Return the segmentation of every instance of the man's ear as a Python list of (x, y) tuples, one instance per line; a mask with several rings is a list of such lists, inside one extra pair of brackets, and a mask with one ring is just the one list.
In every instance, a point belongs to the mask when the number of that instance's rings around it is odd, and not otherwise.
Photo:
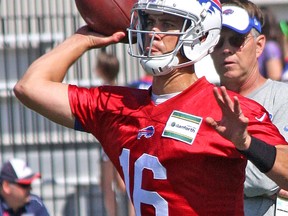
[(262, 53), (265, 47), (266, 43), (266, 39), (265, 35), (262, 34), (260, 35), (256, 38), (256, 53), (258, 59), (259, 57)]
[(3, 179), (2, 186), (2, 190), (7, 194), (9, 194), (11, 189), (10, 187), (10, 183), (8, 181), (4, 180)]

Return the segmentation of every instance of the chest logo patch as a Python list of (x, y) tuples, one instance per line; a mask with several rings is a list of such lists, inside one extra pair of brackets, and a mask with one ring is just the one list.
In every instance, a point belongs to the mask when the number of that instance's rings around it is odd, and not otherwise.
[(148, 126), (148, 127), (141, 129), (138, 131), (137, 139), (139, 139), (143, 136), (146, 138), (151, 138), (154, 134), (155, 130), (153, 126)]
[(202, 118), (200, 117), (185, 113), (178, 111), (173, 111), (169, 118), (163, 131), (162, 136), (178, 140), (186, 143), (192, 145), (193, 142), (197, 134), (199, 129), (202, 122)]

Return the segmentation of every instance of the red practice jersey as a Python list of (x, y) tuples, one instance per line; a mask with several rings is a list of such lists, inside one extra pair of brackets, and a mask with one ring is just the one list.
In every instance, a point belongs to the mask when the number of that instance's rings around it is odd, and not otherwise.
[[(127, 191), (134, 205), (137, 215), (175, 216), (212, 215), (243, 215), (243, 186), (245, 175), (246, 160), (236, 149), (233, 144), (222, 137), (205, 123), (205, 118), (209, 116), (217, 120), (221, 119), (222, 113), (213, 95), (213, 85), (207, 82), (206, 78), (201, 78), (190, 87), (176, 96), (157, 106), (151, 100), (151, 92), (147, 90), (142, 90), (116, 86), (106, 86), (88, 89), (69, 85), (69, 98), (72, 111), (74, 115), (86, 132), (92, 133), (98, 140), (124, 180)], [(248, 130), (253, 136), (269, 143), (284, 144), (285, 142), (275, 126), (270, 122), (268, 113), (258, 103), (238, 95), (242, 111), (249, 120)], [(229, 91), (230, 96), (236, 95)]]

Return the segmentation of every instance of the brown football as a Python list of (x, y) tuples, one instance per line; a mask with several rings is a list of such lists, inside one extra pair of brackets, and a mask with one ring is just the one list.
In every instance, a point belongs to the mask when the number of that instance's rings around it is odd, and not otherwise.
[(130, 13), (133, 6), (138, 0), (75, 0), (76, 6), (81, 16), (90, 28), (97, 32), (106, 36), (109, 36), (118, 31), (122, 31), (126, 33), (126, 38), (121, 42), (128, 43), (127, 33), (126, 29), (130, 26)]

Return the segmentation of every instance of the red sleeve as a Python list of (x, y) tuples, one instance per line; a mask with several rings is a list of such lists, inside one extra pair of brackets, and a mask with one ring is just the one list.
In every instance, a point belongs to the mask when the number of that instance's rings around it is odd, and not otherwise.
[(281, 135), (278, 129), (271, 121), (269, 117), (269, 113), (267, 112), (263, 106), (252, 100), (245, 98), (247, 100), (240, 100), (242, 110), (246, 117), (249, 118), (248, 132), (254, 136), (254, 137), (272, 145), (285, 144), (287, 144), (284, 137)]
[(68, 91), (69, 101), (71, 109), (72, 112), (76, 119), (77, 123), (80, 123), (84, 131), (88, 132), (92, 132), (92, 128), (87, 124), (87, 118), (88, 120), (89, 118), (92, 123), (95, 119), (95, 115), (93, 114), (95, 109), (96, 103), (93, 103), (94, 100), (90, 99), (93, 97), (97, 98), (97, 88), (88, 89), (86, 88), (81, 88), (73, 85), (69, 85)]

